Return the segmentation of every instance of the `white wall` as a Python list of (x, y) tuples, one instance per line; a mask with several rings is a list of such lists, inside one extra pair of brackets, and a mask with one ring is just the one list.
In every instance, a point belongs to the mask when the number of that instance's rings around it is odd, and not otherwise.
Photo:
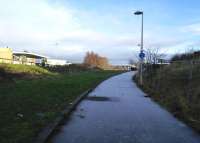
[(60, 65), (68, 65), (72, 63), (70, 63), (65, 60), (53, 59), (47, 59), (47, 64), (51, 66)]

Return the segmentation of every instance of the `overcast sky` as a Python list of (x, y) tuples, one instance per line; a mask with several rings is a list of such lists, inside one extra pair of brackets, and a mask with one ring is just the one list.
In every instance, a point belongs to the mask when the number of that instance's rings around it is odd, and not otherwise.
[(163, 53), (164, 52), (171, 54), (179, 52), (184, 52), (192, 48), (199, 49), (200, 43), (199, 39), (200, 37), (200, 0), (0, 0), (0, 47), (8, 46), (15, 51), (21, 51), (26, 50), (30, 52), (35, 52), (55, 58), (59, 58), (74, 61), (82, 61), (86, 51), (93, 51), (109, 58), (112, 63), (126, 63), (130, 58), (135, 56), (139, 50), (140, 32), (141, 17), (132, 15), (135, 10), (144, 10), (144, 26), (145, 48), (154, 47), (159, 47)]

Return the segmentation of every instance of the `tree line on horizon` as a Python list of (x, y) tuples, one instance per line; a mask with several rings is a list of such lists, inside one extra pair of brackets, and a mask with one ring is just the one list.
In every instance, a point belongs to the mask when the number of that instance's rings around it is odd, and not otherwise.
[(103, 57), (99, 55), (98, 54), (93, 52), (94, 51), (89, 52), (89, 50), (86, 54), (85, 58), (84, 59), (84, 64), (88, 66), (93, 68), (95, 67), (103, 69), (107, 69), (110, 65), (108, 59), (105, 57)]
[(199, 59), (200, 57), (200, 50), (196, 51), (194, 51), (186, 53), (178, 54), (174, 55), (171, 60), (171, 61), (175, 61), (190, 60)]

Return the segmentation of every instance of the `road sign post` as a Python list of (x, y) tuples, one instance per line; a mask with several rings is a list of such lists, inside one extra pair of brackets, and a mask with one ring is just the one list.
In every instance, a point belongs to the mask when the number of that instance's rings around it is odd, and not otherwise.
[(145, 57), (145, 53), (143, 51), (142, 49), (139, 55), (140, 59), (140, 84), (143, 85), (143, 62)]

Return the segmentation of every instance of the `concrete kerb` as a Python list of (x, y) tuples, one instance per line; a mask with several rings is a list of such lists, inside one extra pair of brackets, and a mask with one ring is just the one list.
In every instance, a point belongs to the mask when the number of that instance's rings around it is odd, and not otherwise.
[(34, 140), (33, 143), (45, 143), (47, 140), (52, 134), (57, 127), (66, 119), (67, 119), (71, 112), (75, 109), (76, 109), (76, 107), (89, 93), (95, 89), (96, 88), (92, 88), (84, 92), (69, 106), (63, 111), (62, 111), (60, 116), (55, 119), (55, 121), (48, 125), (43, 129), (42, 130)]

